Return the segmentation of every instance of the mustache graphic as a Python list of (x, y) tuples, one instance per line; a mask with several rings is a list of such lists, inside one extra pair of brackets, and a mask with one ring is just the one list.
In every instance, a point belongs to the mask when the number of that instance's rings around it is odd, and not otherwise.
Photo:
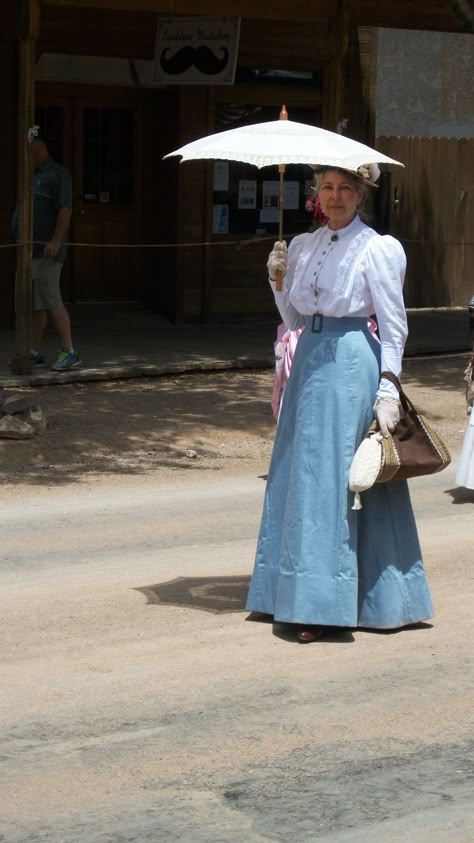
[(178, 50), (171, 58), (167, 57), (171, 48), (168, 47), (163, 50), (160, 57), (160, 64), (163, 71), (169, 74), (177, 75), (185, 72), (194, 65), (201, 73), (208, 75), (214, 75), (221, 72), (225, 68), (229, 58), (229, 52), (226, 47), (219, 47), (219, 49), (223, 55), (221, 59), (209, 48), (203, 45), (196, 48), (188, 45)]

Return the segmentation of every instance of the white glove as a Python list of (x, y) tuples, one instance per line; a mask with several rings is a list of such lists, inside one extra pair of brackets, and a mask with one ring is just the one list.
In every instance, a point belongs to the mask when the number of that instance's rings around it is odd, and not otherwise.
[(386, 438), (394, 431), (400, 419), (400, 404), (397, 399), (385, 397), (377, 397), (373, 408), (383, 436)]
[(288, 269), (288, 256), (287, 245), (285, 241), (276, 241), (268, 259), (267, 265), (269, 276), (272, 281), (276, 281), (277, 270), (280, 270), (284, 276)]

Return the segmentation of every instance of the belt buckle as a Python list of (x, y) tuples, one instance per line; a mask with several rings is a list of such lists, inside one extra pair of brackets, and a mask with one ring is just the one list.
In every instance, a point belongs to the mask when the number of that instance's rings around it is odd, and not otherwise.
[[(315, 313), (313, 314), (311, 330), (314, 333), (321, 333), (322, 329), (323, 321), (323, 314), (319, 313)], [(319, 324), (317, 328), (315, 326), (315, 319), (318, 318), (319, 320)]]

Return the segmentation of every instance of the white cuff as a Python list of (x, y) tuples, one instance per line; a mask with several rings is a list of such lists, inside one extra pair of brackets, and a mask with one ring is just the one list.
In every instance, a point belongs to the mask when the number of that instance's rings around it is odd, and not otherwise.
[(399, 394), (398, 390), (394, 384), (390, 381), (388, 379), (382, 378), (379, 385), (379, 388), (376, 395), (381, 398), (383, 397), (392, 398), (399, 400)]

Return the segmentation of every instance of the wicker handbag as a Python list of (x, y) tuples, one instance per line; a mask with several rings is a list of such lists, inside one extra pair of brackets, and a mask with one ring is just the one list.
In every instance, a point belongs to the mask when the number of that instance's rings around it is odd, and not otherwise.
[(380, 433), (377, 421), (374, 421), (354, 456), (349, 475), (349, 488), (357, 494), (353, 509), (361, 509), (360, 494), (376, 483), (381, 483), (396, 479), (407, 479), (417, 476), (432, 474), (441, 471), (450, 464), (451, 458), (445, 444), (416, 409), (402, 388), (398, 379), (391, 372), (382, 372), (380, 377), (388, 379), (397, 387), (403, 413), (393, 434), (386, 438)]
[[(464, 374), (464, 379), (466, 382), (466, 392), (467, 412), (470, 413), (474, 405), (474, 350)], [(474, 335), (473, 338), (474, 341)]]

